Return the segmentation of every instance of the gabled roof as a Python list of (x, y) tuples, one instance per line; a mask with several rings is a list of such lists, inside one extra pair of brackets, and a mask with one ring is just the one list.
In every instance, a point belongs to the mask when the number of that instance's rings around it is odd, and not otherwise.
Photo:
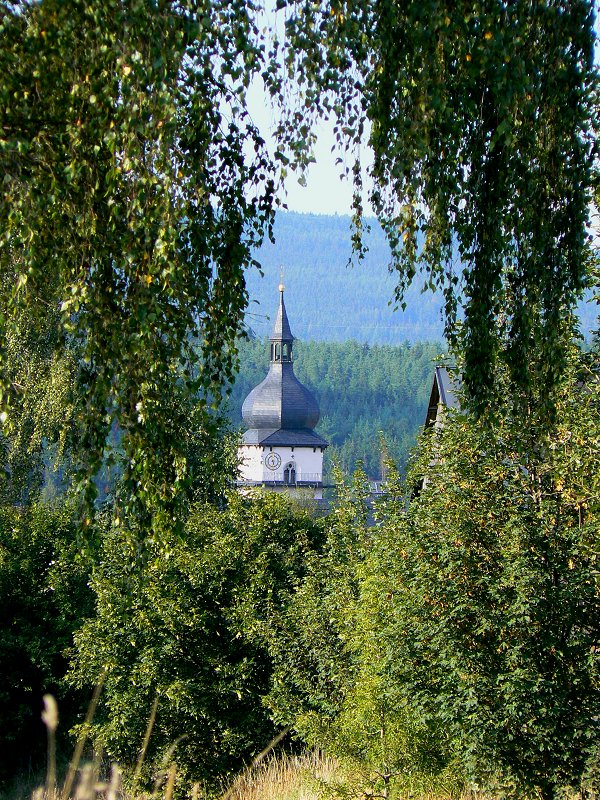
[(438, 410), (440, 404), (447, 408), (456, 409), (460, 408), (460, 404), (458, 400), (456, 392), (457, 388), (457, 380), (454, 375), (451, 375), (445, 367), (437, 365), (435, 369), (434, 378), (425, 423), (425, 428), (434, 424), (437, 418)]

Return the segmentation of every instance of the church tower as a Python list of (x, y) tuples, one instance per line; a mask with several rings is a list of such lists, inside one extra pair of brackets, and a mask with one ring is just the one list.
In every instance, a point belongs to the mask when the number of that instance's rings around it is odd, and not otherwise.
[(293, 336), (291, 332), (284, 301), (284, 286), (279, 285), (280, 296), (278, 312), (270, 340), (270, 367), (266, 378), (249, 393), (242, 406), (242, 416), (247, 429), (238, 452), (240, 463), (240, 486), (261, 486), (294, 494), (305, 494), (308, 490), (315, 499), (322, 499), (323, 452), (329, 443), (313, 430), (319, 420), (319, 409), (315, 396), (295, 377), (293, 365)]

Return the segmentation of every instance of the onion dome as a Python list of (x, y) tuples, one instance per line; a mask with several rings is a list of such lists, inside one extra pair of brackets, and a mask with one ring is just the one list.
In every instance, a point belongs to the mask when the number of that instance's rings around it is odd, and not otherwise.
[[(318, 404), (314, 396), (296, 377), (293, 370), (293, 339), (283, 297), (284, 287), (279, 285), (280, 297), (278, 312), (270, 339), (270, 367), (266, 378), (249, 393), (242, 406), (242, 416), (246, 425), (252, 432), (285, 430), (309, 433), (316, 425), (319, 419), (319, 411)], [(254, 436), (253, 439), (260, 440), (261, 436)]]
[(253, 429), (314, 429), (319, 419), (319, 410), (317, 402), (313, 394), (299, 382), (293, 372), (293, 364), (289, 363), (271, 363), (268, 375), (259, 385), (252, 390), (245, 400), (242, 407), (242, 417), (247, 427)]

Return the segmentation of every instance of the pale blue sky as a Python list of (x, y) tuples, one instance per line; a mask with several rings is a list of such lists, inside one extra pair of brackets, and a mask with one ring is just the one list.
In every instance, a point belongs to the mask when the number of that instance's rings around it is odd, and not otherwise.
[[(306, 187), (298, 183), (298, 176), (289, 173), (286, 184), (287, 188), (286, 202), (290, 210), (305, 213), (333, 214), (346, 215), (351, 213), (352, 185), (350, 181), (341, 177), (343, 166), (335, 163), (338, 158), (344, 158), (344, 153), (339, 151), (332, 152), (335, 142), (332, 122), (320, 122), (317, 128), (317, 142), (314, 154), (317, 163), (311, 164), (306, 175)], [(257, 124), (266, 140), (269, 141), (269, 133), (273, 125), (273, 115), (270, 105), (270, 101), (266, 99), (261, 87), (256, 84), (249, 91), (249, 106), (253, 121)], [(372, 216), (371, 206), (366, 203), (366, 191), (363, 197), (366, 216)], [(364, 164), (369, 163), (366, 145), (361, 154)]]
[[(318, 139), (315, 151), (316, 163), (310, 165), (307, 175), (307, 184), (305, 188), (299, 184), (296, 176), (290, 176), (288, 183), (287, 203), (290, 210), (302, 212), (329, 214), (351, 214), (352, 184), (350, 180), (341, 178), (342, 165), (336, 164), (336, 159), (345, 155), (338, 151), (332, 152), (335, 142), (332, 123), (321, 122), (318, 128)], [(370, 206), (365, 205), (365, 215), (373, 215)], [(367, 150), (365, 146), (361, 155), (366, 161)], [(366, 195), (362, 201), (366, 204)]]

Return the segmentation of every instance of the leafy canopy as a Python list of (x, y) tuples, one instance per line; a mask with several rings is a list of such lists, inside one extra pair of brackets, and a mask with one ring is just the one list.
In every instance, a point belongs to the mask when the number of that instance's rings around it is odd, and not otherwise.
[[(235, 343), (247, 298), (243, 271), (253, 263), (253, 248), (271, 228), (275, 187), (287, 164), (303, 167), (310, 161), (315, 119), (322, 114), (336, 115), (338, 140), (358, 149), (367, 130), (374, 154), (372, 199), (390, 240), (399, 277), (397, 300), (420, 267), (428, 285), (443, 287), (448, 334), (453, 335), (460, 289), (464, 291), (465, 379), (477, 410), (488, 405), (496, 359), (505, 359), (517, 386), (541, 379), (552, 387), (565, 358), (557, 330), (584, 284), (587, 211), (591, 178), (594, 89), (592, 7), (590, 0), (478, 0), (474, 2), (335, 0), (323, 4), (277, 0), (286, 21), (269, 29), (263, 4), (252, 0), (129, 1), (91, 0), (3, 3), (0, 18), (0, 161), (4, 191), (0, 203), (0, 259), (3, 341), (22, 308), (35, 319), (57, 308), (61, 315), (57, 348), (68, 342), (78, 353), (77, 371), (80, 467), (87, 504), (96, 497), (92, 476), (111, 455), (104, 452), (113, 424), (122, 432), (124, 496), (122, 513), (132, 514), (146, 533), (173, 524), (190, 468), (178, 440), (184, 417), (164, 408), (166, 398), (198, 393), (206, 406), (215, 401), (236, 363)], [(260, 82), (281, 111), (272, 156), (248, 113), (248, 89)], [(19, 398), (2, 353), (2, 408), (11, 412)], [(351, 170), (357, 190), (355, 244), (360, 248), (360, 163)], [(509, 312), (503, 306), (505, 291), (516, 298)]]
[[(253, 76), (260, 73), (269, 82), (266, 47), (257, 25), (257, 7), (247, 2), (120, 3), (114, 0), (69, 3), (48, 0), (33, 4), (2, 3), (0, 63), (0, 159), (4, 190), (0, 206), (0, 262), (4, 332), (15, 323), (15, 310), (25, 308), (34, 319), (60, 309), (61, 348), (67, 340), (79, 350), (78, 392), (83, 398), (80, 453), (88, 502), (96, 493), (91, 477), (101, 466), (110, 426), (119, 424), (124, 455), (124, 479), (146, 525), (158, 526), (157, 509), (170, 516), (173, 501), (187, 479), (187, 462), (177, 443), (182, 419), (164, 412), (165, 401), (176, 393), (201, 392), (204, 404), (219, 396), (223, 380), (231, 375), (246, 296), (243, 272), (252, 262), (251, 249), (270, 226), (275, 170), (246, 108), (246, 92)], [(3, 358), (2, 406), (10, 411), (19, 401)], [(200, 343), (200, 364), (191, 345)]]
[[(304, 113), (331, 113), (337, 121), (337, 137), (358, 153), (352, 172), (356, 188), (355, 209), (361, 215), (360, 143), (366, 132), (374, 156), (371, 199), (389, 238), (399, 279), (395, 297), (399, 301), (419, 268), (425, 273), (425, 286), (444, 290), (447, 334), (453, 340), (461, 291), (464, 295), (465, 381), (479, 411), (489, 404), (495, 363), (507, 362), (513, 383), (524, 388), (539, 377), (551, 386), (564, 367), (565, 351), (557, 330), (585, 283), (586, 226), (591, 195), (594, 121), (597, 83), (593, 64), (594, 6), (589, 0), (461, 0), (410, 0), (400, 3), (395, 0), (333, 0), (329, 3), (296, 4), (293, 0), (279, 0), (278, 6), (288, 10), (288, 63), (303, 91), (298, 99)], [(505, 290), (515, 295), (515, 304), (508, 312), (502, 303)]]

